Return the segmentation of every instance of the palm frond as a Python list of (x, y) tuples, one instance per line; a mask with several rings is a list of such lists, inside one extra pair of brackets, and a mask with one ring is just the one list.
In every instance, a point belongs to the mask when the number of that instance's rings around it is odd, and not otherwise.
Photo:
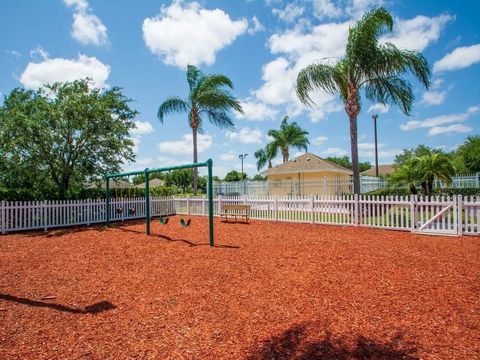
[(377, 102), (384, 104), (398, 105), (405, 114), (409, 114), (413, 105), (414, 95), (411, 84), (406, 80), (399, 77), (392, 77), (390, 78), (376, 78), (368, 81), (365, 88), (365, 95), (367, 99), (373, 102)]
[(157, 114), (157, 116), (160, 122), (163, 122), (165, 116), (172, 113), (184, 112), (188, 112), (190, 107), (188, 103), (184, 100), (180, 98), (176, 97), (171, 97), (164, 101), (159, 107)]
[(323, 64), (312, 64), (301, 70), (297, 77), (296, 90), (297, 96), (303, 104), (311, 106), (314, 103), (309, 94), (312, 91), (320, 90), (322, 89), (328, 93), (333, 94), (339, 94), (344, 99), (346, 99), (347, 85), (347, 79), (343, 62), (339, 62), (334, 66)]

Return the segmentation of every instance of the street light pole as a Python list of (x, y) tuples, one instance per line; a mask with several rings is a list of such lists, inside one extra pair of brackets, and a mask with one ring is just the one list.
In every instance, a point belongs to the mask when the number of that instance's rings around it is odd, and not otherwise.
[(246, 158), (248, 154), (244, 153), (246, 154), (241, 154), (240, 153), (239, 158), (241, 161), (241, 169), (242, 179), (244, 182), (244, 195), (246, 195), (246, 185), (244, 177), (243, 164), (244, 159)]
[(377, 178), (379, 176), (378, 161), (378, 153), (377, 134), (377, 122), (378, 116), (377, 114), (373, 114), (372, 117), (374, 124), (374, 135), (375, 153), (375, 172)]

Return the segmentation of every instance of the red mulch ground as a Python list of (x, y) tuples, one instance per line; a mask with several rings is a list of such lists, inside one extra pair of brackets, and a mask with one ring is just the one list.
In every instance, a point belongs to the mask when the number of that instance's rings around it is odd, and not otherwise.
[(146, 237), (143, 222), (118, 224), (107, 230), (102, 227), (0, 236), (0, 359), (303, 359), (471, 359), (480, 357), (480, 239), (476, 237), (455, 238), (413, 235), (409, 233), (345, 227), (251, 221), (250, 224), (227, 224), (216, 221), (217, 248), (208, 248), (207, 218), (194, 218), (190, 227), (182, 230), (176, 217), (163, 227), (156, 222), (152, 224), (153, 236)]

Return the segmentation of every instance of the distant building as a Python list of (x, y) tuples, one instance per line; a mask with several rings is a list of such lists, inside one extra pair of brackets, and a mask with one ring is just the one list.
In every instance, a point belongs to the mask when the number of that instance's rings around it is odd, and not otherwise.
[[(156, 187), (160, 187), (164, 185), (164, 181), (160, 179), (156, 178), (149, 180), (149, 187), (151, 188)], [(145, 188), (145, 182), (143, 182), (136, 185), (134, 186), (137, 188)]]
[[(395, 169), (395, 165), (393, 164), (387, 164), (383, 165), (379, 165), (378, 168), (379, 176), (383, 177), (389, 175), (393, 173)], [(375, 167), (373, 167), (363, 172), (362, 171), (361, 175), (372, 176), (376, 176), (376, 172)]]
[(263, 174), (267, 176), (269, 195), (288, 196), (323, 195), (339, 195), (346, 194), (351, 192), (351, 179), (352, 171), (344, 167), (321, 158), (309, 152), (267, 170)]

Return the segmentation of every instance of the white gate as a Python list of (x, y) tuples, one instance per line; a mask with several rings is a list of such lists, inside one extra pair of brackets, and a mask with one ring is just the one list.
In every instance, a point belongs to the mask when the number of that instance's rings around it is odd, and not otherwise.
[(457, 218), (458, 214), (457, 209), (457, 201), (456, 197), (420, 197), (416, 200), (415, 209), (415, 218), (414, 222), (415, 226), (415, 232), (429, 234), (452, 235), (458, 235), (458, 223)]

